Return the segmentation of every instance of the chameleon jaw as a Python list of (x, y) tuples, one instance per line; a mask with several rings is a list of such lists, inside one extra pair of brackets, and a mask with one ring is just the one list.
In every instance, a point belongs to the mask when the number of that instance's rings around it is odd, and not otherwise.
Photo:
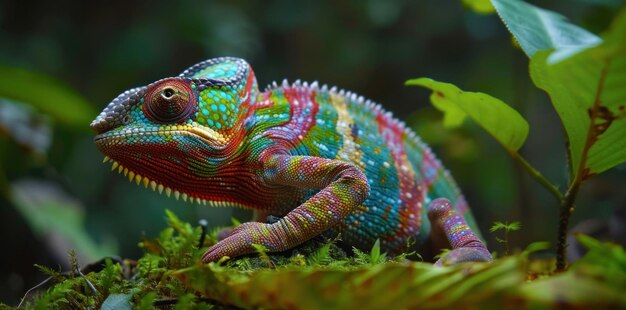
[(177, 190), (150, 179), (125, 167), (116, 161), (105, 155), (103, 162), (104, 163), (112, 162), (111, 171), (116, 171), (120, 174), (124, 174), (132, 184), (133, 181), (139, 186), (143, 184), (145, 188), (149, 188), (153, 191), (158, 191), (159, 195), (164, 193), (169, 199), (172, 195), (177, 200), (181, 199), (186, 202), (195, 203), (202, 205), (216, 207), (233, 207), (231, 206), (246, 208), (244, 205), (229, 201), (209, 200), (198, 197), (195, 197), (182, 191)]
[(130, 137), (151, 137), (186, 136), (192, 136), (217, 149), (223, 148), (227, 144), (228, 140), (225, 136), (215, 131), (208, 127), (201, 126), (194, 122), (193, 124), (177, 125), (173, 125), (160, 127), (140, 128), (129, 128), (118, 131), (108, 131), (97, 135), (93, 138), (96, 144), (103, 144), (115, 141), (123, 141)]

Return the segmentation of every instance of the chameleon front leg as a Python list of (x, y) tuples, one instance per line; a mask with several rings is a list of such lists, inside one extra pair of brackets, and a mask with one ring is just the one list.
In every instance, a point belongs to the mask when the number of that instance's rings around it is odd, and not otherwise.
[[(252, 221), (259, 222), (267, 222), (268, 220), (268, 216), (272, 215), (270, 211), (264, 210), (254, 210), (253, 215)], [(222, 228), (217, 234), (217, 240), (220, 241), (226, 238), (231, 235), (234, 229), (234, 228), (229, 227), (227, 228)]]
[(435, 265), (450, 265), (463, 262), (492, 261), (492, 256), (486, 247), (467, 224), (462, 216), (458, 214), (452, 206), (449, 200), (444, 198), (440, 198), (432, 201), (429, 206), (428, 211), (428, 216), (432, 225), (431, 238), (434, 244), (438, 249), (451, 248), (451, 251), (437, 261)]
[(369, 185), (363, 172), (355, 166), (349, 163), (337, 160), (306, 156), (293, 156), (280, 154), (271, 156), (262, 162), (263, 178), (268, 184), (277, 185), (286, 185), (303, 189), (320, 189), (319, 192), (291, 211), (280, 220), (272, 224), (268, 224), (257, 222), (248, 222), (240, 225), (227, 237), (208, 249), (203, 256), (203, 262), (215, 261), (224, 256), (234, 257), (255, 252), (253, 244), (260, 244), (266, 247), (270, 252), (283, 251), (291, 248), (308, 240), (333, 227), (340, 225), (348, 214), (356, 207), (362, 204), (369, 194)]

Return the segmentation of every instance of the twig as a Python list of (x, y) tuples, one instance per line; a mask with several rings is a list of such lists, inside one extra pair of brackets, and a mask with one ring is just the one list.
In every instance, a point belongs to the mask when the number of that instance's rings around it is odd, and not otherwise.
[(98, 293), (97, 289), (95, 287), (86, 277), (81, 271), (78, 267), (77, 265), (75, 271), (75, 272), (82, 277), (89, 287), (94, 295), (97, 295)]
[(18, 309), (22, 307), (21, 306), (24, 301), (28, 296), (31, 292), (39, 288), (44, 285), (48, 282), (54, 277), (50, 276), (38, 284), (28, 290), (21, 299), (19, 304), (17, 306)]
[[(82, 269), (77, 269), (72, 273), (69, 271), (61, 272), (60, 275), (63, 276), (74, 276), (79, 275), (84, 278), (94, 293), (98, 293), (95, 288), (84, 275), (84, 273), (97, 272), (103, 269), (106, 264), (106, 259), (110, 259), (117, 263), (122, 264), (122, 259), (116, 256), (112, 256), (103, 258), (95, 262), (85, 265)], [(28, 290), (21, 299), (17, 307), (20, 308), (22, 304), (26, 299), (31, 292), (38, 289), (46, 284), (55, 277), (50, 276), (38, 284)]]
[(563, 203), (563, 195), (555, 185), (548, 180), (537, 170), (533, 167), (516, 151), (510, 151), (509, 149), (509, 154), (537, 181), (542, 185), (556, 198), (559, 203)]

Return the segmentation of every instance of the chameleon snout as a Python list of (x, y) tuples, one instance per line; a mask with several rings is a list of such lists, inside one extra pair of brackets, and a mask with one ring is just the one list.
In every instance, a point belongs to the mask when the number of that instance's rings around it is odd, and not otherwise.
[(101, 134), (117, 127), (125, 125), (129, 123), (129, 119), (128, 119), (130, 108), (139, 103), (145, 92), (145, 87), (141, 87), (139, 88), (135, 88), (125, 91), (108, 104), (90, 125), (90, 128), (98, 134)]

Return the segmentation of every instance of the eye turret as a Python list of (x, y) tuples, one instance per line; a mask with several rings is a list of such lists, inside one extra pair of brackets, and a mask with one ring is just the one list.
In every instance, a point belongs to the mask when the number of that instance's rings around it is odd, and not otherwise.
[(189, 118), (196, 108), (196, 97), (194, 91), (188, 82), (179, 78), (173, 78), (160, 81), (150, 86), (144, 98), (143, 109), (144, 114), (151, 120), (158, 123), (180, 123)]

